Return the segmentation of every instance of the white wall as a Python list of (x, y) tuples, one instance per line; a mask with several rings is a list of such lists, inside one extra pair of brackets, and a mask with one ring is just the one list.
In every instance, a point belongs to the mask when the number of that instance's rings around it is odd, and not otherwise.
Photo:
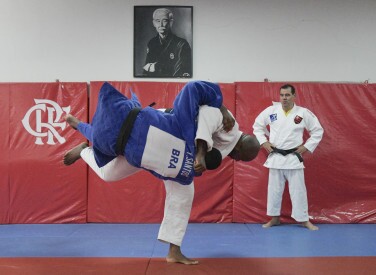
[(116, 80), (171, 81), (171, 79), (133, 79), (133, 6), (165, 4), (174, 5), (192, 5), (194, 9), (193, 43), (194, 79), (199, 79), (222, 82), (247, 81), (261, 81), (265, 78), (275, 81), (306, 81), (361, 82), (368, 80), (374, 83), (376, 79), (376, 0), (201, 0), (147, 1), (107, 0), (0, 0), (0, 82), (8, 82), (67, 81)]

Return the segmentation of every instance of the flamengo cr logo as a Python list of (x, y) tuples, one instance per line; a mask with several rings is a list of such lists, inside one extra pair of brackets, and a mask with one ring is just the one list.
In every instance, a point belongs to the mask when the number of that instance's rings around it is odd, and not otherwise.
[[(70, 113), (70, 106), (66, 107), (61, 107), (55, 102), (51, 100), (45, 99), (34, 99), (36, 105), (30, 108), (27, 112), (22, 120), (22, 123), (25, 129), (32, 135), (36, 137), (35, 144), (40, 145), (44, 144), (42, 140), (43, 137), (47, 137), (47, 144), (52, 145), (56, 144), (54, 140), (54, 136), (61, 145), (67, 141), (60, 135), (55, 128), (58, 127), (64, 130), (66, 126), (66, 122), (58, 122), (61, 118), (63, 113)], [(36, 129), (32, 129), (30, 125), (30, 117), (35, 111), (36, 125)], [(45, 112), (47, 111), (48, 117), (48, 122), (41, 122), (42, 115), (42, 111)]]

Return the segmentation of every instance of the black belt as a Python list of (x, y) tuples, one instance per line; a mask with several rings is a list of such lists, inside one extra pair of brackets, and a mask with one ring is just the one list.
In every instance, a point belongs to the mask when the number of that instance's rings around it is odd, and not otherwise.
[(298, 153), (296, 152), (297, 148), (290, 149), (288, 150), (284, 150), (273, 147), (272, 146), (273, 151), (270, 153), (278, 153), (283, 155), (284, 156), (285, 156), (292, 153), (292, 154), (296, 155), (300, 162), (303, 162), (303, 160), (302, 156)]
[(164, 112), (167, 113), (172, 113), (173, 112), (173, 108), (166, 108)]
[(141, 110), (141, 108), (133, 108), (129, 113), (123, 123), (118, 136), (116, 144), (116, 154), (119, 155), (123, 155), (126, 144), (128, 140), (133, 127), (133, 126), (138, 114)]

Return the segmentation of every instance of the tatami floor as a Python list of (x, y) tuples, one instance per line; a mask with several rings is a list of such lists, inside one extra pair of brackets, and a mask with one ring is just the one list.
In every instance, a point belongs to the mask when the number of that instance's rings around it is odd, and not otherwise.
[(74, 224), (0, 225), (0, 274), (234, 274), (376, 274), (376, 224), (321, 224), (319, 231), (310, 231), (298, 225), (292, 224), (283, 225), (263, 230), (260, 224), (189, 224), (182, 250), (185, 255), (200, 261), (199, 266), (187, 266), (180, 264), (169, 264), (164, 260), (169, 246), (156, 240), (159, 224)]

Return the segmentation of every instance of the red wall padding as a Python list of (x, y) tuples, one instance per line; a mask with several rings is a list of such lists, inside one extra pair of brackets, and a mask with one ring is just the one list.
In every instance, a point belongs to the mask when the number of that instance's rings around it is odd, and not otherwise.
[[(57, 111), (53, 106), (36, 103), (35, 99), (52, 100), (62, 107), (70, 107), (70, 112), (84, 122), (93, 116), (97, 102), (98, 92), (103, 82), (91, 82), (90, 111), (88, 115), (87, 83), (0, 83), (0, 118), (2, 122), (0, 140), (0, 223), (47, 223), (118, 222), (141, 223), (160, 222), (162, 218), (165, 193), (162, 181), (143, 171), (120, 182), (104, 183), (81, 160), (66, 168), (62, 163), (63, 153), (85, 140), (78, 132), (68, 127), (62, 129), (55, 125), (64, 123), (63, 114), (55, 122), (48, 118), (48, 113), (56, 119)], [(376, 117), (376, 84), (353, 84), (293, 83), (297, 89), (297, 104), (309, 108), (318, 116), (325, 131), (323, 139), (313, 155), (305, 153), (306, 175), (310, 213), (315, 223), (376, 223), (375, 129)], [(249, 163), (235, 162), (226, 157), (219, 169), (207, 172), (195, 180), (195, 197), (190, 222), (241, 222), (258, 223), (267, 221), (266, 204), (268, 169), (263, 167), (267, 154), (262, 150), (255, 160)], [(225, 105), (235, 114), (242, 130), (250, 134), (255, 117), (273, 101), (279, 101), (279, 88), (283, 83), (260, 83), (240, 82), (233, 84), (221, 84), (224, 96)], [(169, 107), (184, 83), (158, 82), (112, 82), (113, 85), (128, 96), (130, 87), (138, 96), (143, 106), (156, 102), (155, 108)], [(47, 144), (48, 137), (42, 137), (37, 145), (35, 137), (24, 128), (23, 120), (29, 124), (31, 129), (38, 132), (38, 121), (44, 123), (39, 133), (46, 133), (51, 125), (67, 141), (59, 144), (55, 137), (51, 137), (55, 144)], [(283, 222), (290, 222), (291, 205), (286, 187), (283, 204), (282, 218)], [(25, 115), (30, 111), (30, 116)]]
[[(87, 83), (12, 83), (10, 84), (0, 84), (2, 132), (0, 144), (2, 152), (0, 159), (1, 178), (0, 219), (3, 223), (45, 223), (86, 222), (87, 196), (87, 167), (82, 163), (67, 168), (61, 163), (64, 152), (79, 138), (79, 134), (67, 127), (63, 129), (59, 127), (66, 124), (63, 118), (65, 114), (62, 108), (70, 106), (71, 110), (82, 118), (87, 119)], [(64, 144), (57, 141), (56, 135), (51, 134), (55, 128), (60, 137), (67, 139)], [(26, 126), (36, 133), (47, 135), (38, 138), (27, 131)], [(54, 101), (57, 105), (53, 105), (48, 102), (36, 102), (37, 99)]]
[(9, 142), (9, 133), (10, 109), (9, 105), (10, 89), (11, 84), (0, 84), (0, 119), (1, 123), (0, 134), (0, 194), (0, 224), (5, 224), (9, 223), (9, 184), (10, 186), (9, 177), (9, 157), (10, 153)]
[[(376, 85), (350, 84), (296, 83), (292, 83), (297, 89), (297, 105), (305, 106), (317, 115), (325, 131), (323, 139), (313, 154), (305, 153), (305, 171), (309, 205), (309, 212), (315, 223), (375, 223), (376, 219), (376, 164), (375, 157), (376, 153), (375, 140), (376, 108)], [(234, 188), (234, 222), (265, 222), (268, 169), (262, 166), (267, 156), (263, 149), (256, 160), (249, 164), (236, 163), (235, 167)], [(259, 113), (274, 101), (279, 101), (279, 87), (284, 83), (236, 83), (236, 111), (238, 123), (251, 132), (254, 120)], [(290, 222), (291, 205), (287, 191), (285, 190), (282, 212), (282, 217), (285, 221)]]
[[(107, 183), (103, 181), (93, 172), (89, 170), (88, 183), (88, 222), (127, 222), (132, 223), (136, 222), (143, 223), (160, 222), (163, 216), (165, 192), (163, 181), (156, 178), (146, 171), (142, 171), (124, 180), (113, 183)], [(208, 173), (195, 181), (195, 198), (190, 221), (199, 222), (232, 222), (232, 188), (233, 168), (232, 161), (226, 160), (219, 170)], [(153, 102), (157, 103), (155, 108), (161, 108), (172, 107), (172, 102), (185, 83), (139, 82), (111, 82), (112, 85), (129, 97), (131, 88), (136, 93), (143, 107)], [(235, 111), (235, 84), (220, 84), (225, 98), (225, 103), (231, 111)], [(90, 119), (94, 114), (99, 90), (103, 82), (91, 82), (90, 103)]]

